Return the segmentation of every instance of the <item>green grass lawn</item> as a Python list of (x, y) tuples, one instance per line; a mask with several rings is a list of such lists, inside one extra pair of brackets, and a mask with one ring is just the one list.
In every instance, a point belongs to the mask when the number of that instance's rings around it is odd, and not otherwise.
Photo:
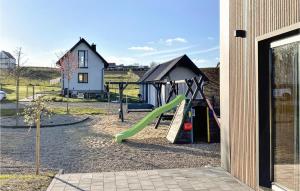
[[(23, 99), (27, 97), (32, 96), (33, 92), (33, 88), (29, 84), (35, 84), (35, 93), (45, 93), (47, 98), (53, 101), (58, 102), (66, 102), (67, 99), (59, 95), (60, 89), (59, 83), (54, 86), (50, 86), (49, 80), (59, 76), (59, 72), (57, 69), (45, 68), (40, 68), (28, 67), (25, 74), (20, 78), (19, 95), (19, 99)], [(1, 89), (7, 93), (7, 99), (3, 102), (16, 102), (16, 91), (15, 80), (11, 76), (7, 75), (2, 75), (2, 71), (0, 78)], [(104, 75), (104, 79), (106, 83), (111, 81), (118, 82), (122, 81), (125, 82), (134, 82), (138, 81), (139, 77), (135, 74), (130, 71), (128, 72), (110, 72)], [(131, 84), (126, 87), (124, 91), (124, 102), (127, 96), (129, 102), (134, 102), (138, 101), (139, 85)], [(111, 101), (118, 100), (119, 94), (118, 85), (110, 84)], [(82, 99), (70, 98), (69, 101), (72, 102), (86, 102), (107, 101), (107, 99), (102, 99), (98, 100), (94, 99)]]
[[(6, 92), (7, 94), (6, 102), (12, 102), (16, 101), (16, 86), (14, 85), (2, 85), (2, 90)], [(33, 88), (32, 86), (22, 85), (20, 86), (19, 87), (19, 98), (20, 100), (33, 95)], [(43, 93), (41, 92), (52, 93), (59, 92), (60, 88), (57, 86), (45, 86), (41, 85), (39, 86), (35, 86), (35, 93)]]
[[(101, 108), (83, 107), (69, 107), (69, 114), (74, 115), (95, 115), (106, 114), (106, 110)], [(1, 107), (0, 112), (0, 116), (15, 116), (16, 114), (16, 110), (14, 109), (2, 109)], [(51, 107), (52, 113), (58, 115), (60, 115), (67, 114), (66, 107)], [(20, 109), (19, 113), (22, 115), (23, 109)]]
[[(121, 74), (115, 73), (117, 74), (110, 73), (105, 75), (105, 82), (136, 82), (140, 79), (139, 78), (136, 74), (130, 71), (126, 74)], [(125, 98), (127, 94), (128, 98), (135, 100), (137, 100), (139, 92), (139, 85), (133, 84), (129, 84), (124, 91), (124, 98)], [(114, 84), (110, 84), (110, 91), (113, 99), (117, 97), (118, 97), (119, 92), (118, 85)]]
[[(50, 80), (56, 78), (60, 76), (60, 74), (58, 70), (54, 68), (32, 67), (25, 67), (20, 78), (19, 95), (19, 99), (23, 99), (27, 97), (32, 96), (33, 92), (33, 88), (29, 85), (31, 84), (35, 85), (35, 93), (48, 92), (58, 92), (60, 89), (59, 84), (55, 84), (50, 87)], [(5, 70), (0, 70), (1, 75), (0, 76), (0, 88), (7, 93), (7, 98), (4, 102), (12, 102), (16, 101), (16, 82), (14, 78)]]
[(41, 175), (25, 174), (0, 174), (0, 190), (6, 191), (7, 190), (14, 190), (31, 191), (35, 191), (46, 190), (49, 185), (54, 177), (54, 173), (46, 173)]

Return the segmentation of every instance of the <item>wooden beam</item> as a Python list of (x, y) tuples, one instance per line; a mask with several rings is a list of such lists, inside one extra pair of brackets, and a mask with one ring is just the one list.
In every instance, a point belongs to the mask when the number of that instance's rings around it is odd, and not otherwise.
[(128, 85), (129, 84), (119, 83), (119, 100), (120, 104), (119, 113), (119, 118), (120, 118), (122, 122), (124, 122), (124, 118), (123, 105), (123, 92), (124, 90)]
[[(175, 95), (176, 93), (176, 85), (175, 81), (170, 81), (169, 85), (170, 84), (171, 85), (171, 89), (170, 91), (167, 99), (166, 102), (167, 103), (169, 102), (174, 92)], [(158, 119), (158, 120), (155, 125), (155, 129), (157, 129), (159, 125), (162, 118), (163, 114), (161, 114)]]

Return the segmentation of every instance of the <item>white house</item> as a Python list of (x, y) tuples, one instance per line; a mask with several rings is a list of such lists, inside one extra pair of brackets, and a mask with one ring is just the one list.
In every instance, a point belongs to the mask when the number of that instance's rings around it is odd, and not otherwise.
[(1, 51), (0, 54), (0, 68), (3, 69), (7, 69), (16, 67), (16, 60), (10, 53), (5, 51)]
[[(84, 38), (80, 38), (80, 39), (68, 52), (75, 56), (76, 64), (78, 67), (72, 72), (72, 76), (70, 80), (69, 86), (70, 94), (72, 95), (76, 95), (79, 93), (83, 93), (86, 95), (96, 96), (103, 92), (104, 88), (104, 69), (108, 67), (108, 63), (96, 50), (96, 45), (94, 44), (90, 45)], [(68, 87), (68, 80), (66, 74), (62, 72), (61, 81), (61, 86), (63, 94), (66, 95)], [(65, 56), (64, 56), (57, 61), (57, 65), (59, 66), (61, 62)]]
[[(139, 81), (141, 83), (140, 88), (140, 93), (142, 97), (145, 102), (156, 106), (158, 105), (157, 98), (157, 91), (155, 87), (150, 83), (155, 82), (166, 82), (183, 80), (188, 79), (204, 77), (204, 82), (208, 80), (208, 79), (192, 61), (185, 55), (179, 57), (158, 65), (148, 70), (144, 75)], [(168, 97), (170, 89), (170, 84), (165, 84), (167, 85), (162, 85), (161, 90), (161, 100), (163, 105), (165, 103)], [(185, 83), (178, 83), (178, 94), (185, 94), (187, 87)], [(199, 94), (196, 99), (200, 99), (202, 98)], [(203, 86), (203, 83), (200, 85)]]

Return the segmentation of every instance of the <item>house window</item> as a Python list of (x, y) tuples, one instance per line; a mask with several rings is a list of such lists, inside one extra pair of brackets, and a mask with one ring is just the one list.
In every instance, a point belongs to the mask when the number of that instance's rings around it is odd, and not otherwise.
[(78, 83), (88, 83), (88, 73), (78, 73)]
[(87, 58), (87, 50), (78, 50), (78, 64), (79, 68), (86, 68), (88, 67)]

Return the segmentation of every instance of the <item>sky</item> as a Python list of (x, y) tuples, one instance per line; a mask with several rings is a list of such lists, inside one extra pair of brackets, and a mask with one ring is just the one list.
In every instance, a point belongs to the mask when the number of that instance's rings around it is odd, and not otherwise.
[(17, 47), (22, 47), (27, 65), (49, 67), (55, 66), (58, 54), (71, 48), (83, 36), (88, 42), (97, 44), (97, 51), (109, 62), (128, 65), (133, 64), (148, 65), (152, 62), (161, 63), (185, 54), (191, 58), (198, 67), (215, 67), (219, 61), (219, 0), (83, 0), (25, 0), (0, 0), (0, 50), (5, 50), (13, 53)]

